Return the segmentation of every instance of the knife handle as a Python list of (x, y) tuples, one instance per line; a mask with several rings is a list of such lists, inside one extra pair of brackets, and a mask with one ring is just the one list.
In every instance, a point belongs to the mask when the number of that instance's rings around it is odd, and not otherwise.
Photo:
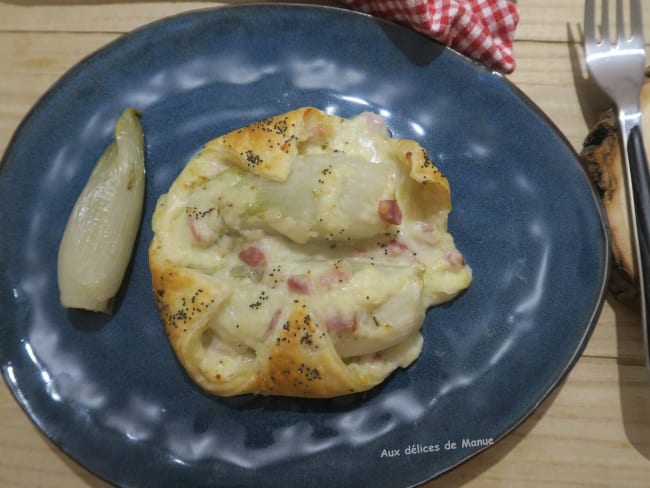
[(650, 174), (640, 126), (636, 125), (631, 130), (628, 138), (627, 151), (630, 174), (632, 181), (638, 241), (637, 257), (639, 262), (637, 266), (639, 270), (638, 274), (642, 305), (643, 334), (645, 346), (646, 362), (650, 365), (650, 308), (650, 285), (647, 281), (650, 277)]

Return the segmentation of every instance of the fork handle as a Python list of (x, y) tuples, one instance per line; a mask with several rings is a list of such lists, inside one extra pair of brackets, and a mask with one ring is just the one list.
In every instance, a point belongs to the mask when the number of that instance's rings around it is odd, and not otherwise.
[(643, 334), (645, 346), (646, 360), (650, 366), (650, 320), (648, 307), (650, 307), (650, 283), (645, 282), (650, 276), (650, 173), (641, 133), (640, 126), (636, 125), (631, 130), (628, 137), (627, 150), (631, 175), (633, 183), (633, 191), (635, 207), (635, 214), (638, 238), (638, 248), (637, 252), (639, 273), (638, 274), (642, 303)]

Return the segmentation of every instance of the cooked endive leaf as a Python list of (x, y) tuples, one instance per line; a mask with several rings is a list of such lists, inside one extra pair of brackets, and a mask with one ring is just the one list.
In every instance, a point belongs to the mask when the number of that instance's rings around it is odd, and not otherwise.
[(114, 133), (115, 141), (111, 143), (98, 161), (89, 179), (78, 198), (70, 215), (60, 244), (58, 258), (58, 280), (61, 304), (66, 307), (111, 313), (113, 299), (120, 287), (130, 260), (140, 223), (144, 197), (145, 176), (143, 132), (138, 119), (140, 114), (133, 108), (128, 108), (121, 115), (116, 124)]

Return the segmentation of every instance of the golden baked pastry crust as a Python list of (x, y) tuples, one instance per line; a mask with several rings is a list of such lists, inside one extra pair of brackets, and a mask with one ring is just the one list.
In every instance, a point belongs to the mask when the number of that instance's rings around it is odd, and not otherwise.
[[(336, 240), (313, 230), (299, 259), (285, 258), (303, 248), (273, 227), (262, 232), (249, 223), (260, 221), (246, 192), (256, 191), (263, 181), (286, 182), (298, 157), (311, 151), (340, 157), (341, 149), (328, 149), (343, 143), (334, 139), (347, 125), (344, 119), (307, 107), (261, 121), (212, 140), (188, 163), (166, 194), (160, 197), (153, 219), (154, 236), (149, 249), (149, 261), (156, 304), (173, 349), (189, 376), (207, 391), (223, 397), (248, 393), (323, 398), (368, 390), (383, 381), (394, 369), (408, 366), (420, 352), (423, 341), (419, 331), (426, 306), (450, 299), (471, 282), (471, 272), (446, 231), (446, 216), (451, 206), (449, 183), (416, 141), (392, 139), (375, 131), (373, 118), (355, 125), (375, 139), (387, 157), (403, 167), (385, 191), (395, 195), (387, 204), (390, 212), (373, 224), (382, 234), (360, 241), (364, 246), (350, 247), (349, 238)], [(221, 200), (232, 187), (245, 203), (235, 220), (244, 230), (235, 230), (223, 222), (234, 203)], [(437, 249), (427, 266), (444, 278), (438, 283), (413, 256), (421, 246)], [(402, 239), (399, 230), (407, 224), (423, 228), (421, 238), (432, 242), (423, 244)], [(377, 284), (377, 276), (387, 276), (385, 287), (405, 296), (395, 303), (383, 288), (365, 290), (363, 283)], [(401, 324), (394, 310), (402, 304), (412, 304), (415, 311), (403, 313), (410, 319)], [(259, 297), (246, 307), (236, 303), (246, 293)], [(335, 299), (331, 315), (322, 300)], [(330, 166), (322, 168), (323, 182), (331, 175)], [(223, 178), (218, 194), (211, 185)], [(247, 180), (249, 173), (263, 179)], [(305, 272), (303, 260), (312, 259)], [(260, 319), (247, 319), (243, 312)]]
[(276, 181), (285, 181), (290, 171), (290, 160), (298, 154), (300, 145), (308, 141), (317, 144), (326, 140), (336, 129), (336, 122), (319, 110), (312, 108), (304, 108), (266, 119), (224, 135), (208, 142), (204, 148), (208, 151), (213, 151), (226, 160), (244, 169)]

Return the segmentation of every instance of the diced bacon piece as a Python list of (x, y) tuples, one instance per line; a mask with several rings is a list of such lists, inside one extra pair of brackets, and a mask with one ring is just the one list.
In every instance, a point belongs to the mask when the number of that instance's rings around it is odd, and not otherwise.
[(207, 246), (211, 244), (214, 240), (214, 232), (209, 227), (205, 219), (201, 218), (196, 218), (190, 214), (187, 218), (188, 226), (194, 239), (196, 243), (202, 246)]
[(188, 215), (187, 220), (188, 226), (194, 239), (197, 243), (201, 243), (203, 239), (199, 227), (199, 221), (196, 219)]
[(398, 200), (383, 200), (379, 202), (378, 209), (379, 216), (386, 222), (392, 224), (399, 225), (402, 220), (402, 213), (397, 201)]
[(356, 257), (373, 259), (379, 256), (395, 257), (402, 256), (407, 253), (411, 253), (411, 250), (408, 245), (401, 241), (393, 240), (386, 243), (378, 243), (370, 248), (363, 248), (356, 251), (355, 253)]
[(311, 136), (321, 137), (322, 136), (326, 135), (326, 129), (323, 123), (318, 123), (309, 127), (309, 132)]
[(320, 122), (311, 124), (307, 128), (307, 141), (313, 143), (317, 143), (325, 139), (328, 134), (328, 130), (324, 123)]
[(360, 248), (362, 249), (358, 249), (355, 251), (355, 255), (358, 257), (365, 257), (363, 258), (371, 257), (372, 255), (371, 249), (365, 248)]
[(276, 310), (269, 323), (265, 332), (266, 336), (270, 335), (275, 329), (276, 328), (283, 310), (279, 309), (277, 310)]
[(445, 255), (445, 259), (449, 264), (453, 268), (459, 268), (464, 267), (466, 263), (462, 254), (457, 250), (452, 250)]
[(217, 241), (219, 234), (218, 229), (220, 224), (217, 213), (211, 208), (206, 210), (202, 210), (195, 207), (186, 207), (186, 220), (187, 224), (195, 243), (202, 247), (209, 247)]
[(308, 294), (311, 292), (310, 279), (305, 275), (292, 275), (287, 278), (287, 283), (289, 290), (295, 293), (302, 294)]
[(393, 240), (388, 243), (385, 248), (385, 254), (390, 257), (396, 257), (404, 254), (409, 251), (409, 247), (404, 243), (400, 241)]
[(239, 253), (238, 255), (241, 260), (249, 266), (253, 268), (262, 268), (266, 266), (266, 257), (264, 252), (259, 248), (255, 246), (250, 246)]
[(423, 233), (429, 233), (433, 232), (434, 229), (433, 225), (427, 222), (419, 221), (415, 223), (418, 230)]
[(438, 245), (443, 237), (442, 232), (436, 232), (436, 229), (433, 224), (426, 222), (419, 221), (415, 223), (415, 227), (418, 232), (414, 233), (413, 237), (416, 242), (422, 244), (429, 246), (434, 246)]
[(349, 280), (350, 276), (347, 270), (338, 266), (322, 274), (319, 279), (320, 284), (325, 288), (328, 289), (335, 287)]
[(329, 332), (350, 332), (356, 330), (357, 326), (357, 317), (355, 313), (349, 314), (344, 314), (340, 312), (336, 312), (336, 313), (327, 318), (325, 322), (326, 327)]
[(370, 130), (379, 134), (385, 135), (387, 132), (387, 127), (385, 121), (381, 117), (374, 113), (370, 112), (364, 112), (363, 114), (364, 120)]

